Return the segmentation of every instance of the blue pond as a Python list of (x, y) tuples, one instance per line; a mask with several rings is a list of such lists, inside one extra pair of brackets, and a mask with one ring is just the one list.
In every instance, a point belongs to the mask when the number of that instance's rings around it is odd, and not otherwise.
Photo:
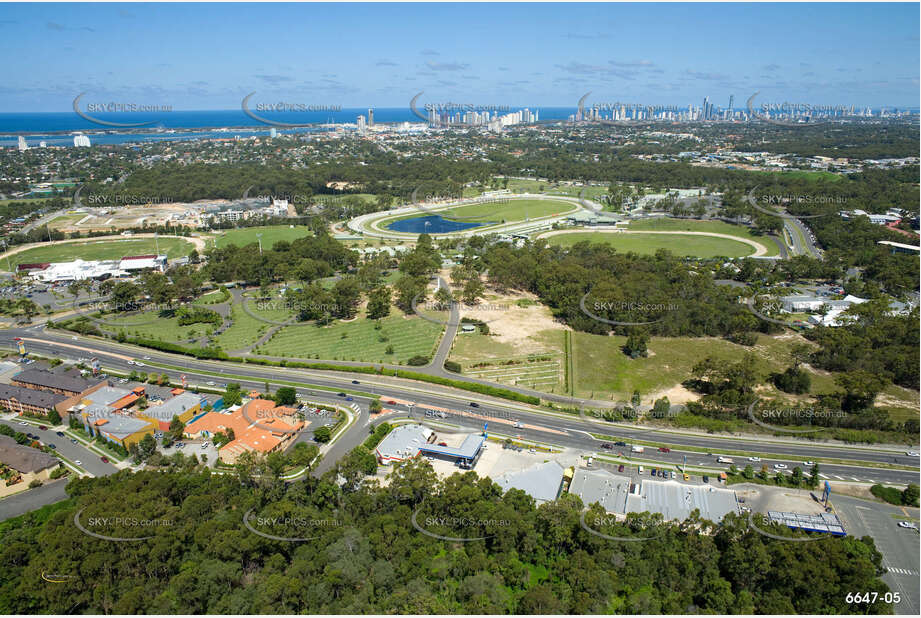
[(462, 222), (445, 219), (439, 215), (429, 215), (400, 220), (390, 224), (386, 227), (392, 231), (408, 233), (426, 233), (433, 234), (455, 232), (490, 224), (485, 222)]

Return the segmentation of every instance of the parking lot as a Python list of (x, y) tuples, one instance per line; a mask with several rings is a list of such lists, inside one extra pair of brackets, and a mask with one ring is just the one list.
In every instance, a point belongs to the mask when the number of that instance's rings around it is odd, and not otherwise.
[(898, 527), (898, 522), (913, 518), (917, 524), (918, 508), (907, 508), (871, 502), (845, 496), (832, 494), (832, 499), (836, 512), (844, 524), (848, 535), (859, 538), (868, 534), (873, 538), (878, 549), (883, 555), (883, 564), (889, 571), (882, 578), (894, 592), (900, 592), (901, 602), (894, 607), (897, 614), (919, 615), (919, 581), (921, 569), (921, 555), (918, 530)]
[(79, 466), (95, 476), (102, 476), (115, 473), (117, 469), (110, 463), (101, 462), (101, 456), (88, 449), (79, 442), (75, 443), (66, 434), (59, 437), (53, 429), (42, 430), (36, 425), (29, 423), (21, 425), (24, 421), (12, 420), (0, 420), (0, 422), (20, 432), (37, 436), (42, 443), (47, 445), (54, 444), (61, 456), (73, 462), (80, 462)]
[[(215, 463), (218, 459), (218, 449), (209, 441), (195, 440), (197, 441), (182, 440), (181, 442), (175, 443), (169, 447), (158, 446), (160, 452), (167, 456), (175, 453), (180, 452), (185, 456), (195, 455), (200, 461), (203, 455), (207, 456), (207, 466), (214, 467)], [(206, 444), (205, 448), (202, 448), (202, 443)], [(181, 448), (178, 444), (182, 444)]]

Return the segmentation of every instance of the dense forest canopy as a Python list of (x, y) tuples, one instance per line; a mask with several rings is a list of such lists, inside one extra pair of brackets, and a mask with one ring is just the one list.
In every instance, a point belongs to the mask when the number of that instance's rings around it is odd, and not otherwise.
[[(68, 486), (73, 498), (44, 512), (0, 525), (0, 611), (11, 613), (317, 613), (536, 613), (553, 614), (584, 613), (852, 613), (858, 608), (846, 601), (847, 592), (880, 592), (880, 601), (859, 611), (891, 613), (882, 601), (881, 556), (870, 538), (829, 538), (807, 543), (776, 540), (751, 530), (746, 519), (730, 515), (720, 526), (693, 517), (682, 523), (662, 523), (641, 515), (628, 524), (609, 524), (597, 505), (587, 516), (604, 534), (651, 539), (641, 542), (613, 542), (589, 533), (580, 524), (581, 501), (571, 494), (535, 508), (533, 499), (517, 489), (503, 495), (496, 484), (471, 472), (439, 481), (425, 459), (397, 466), (387, 488), (358, 483), (350, 470), (341, 490), (329, 477), (286, 484), (277, 479), (202, 473), (121, 472), (111, 477), (75, 480)], [(441, 534), (486, 537), (472, 542), (445, 541), (422, 533), (412, 525), (413, 512), (419, 524)], [(83, 532), (75, 525), (74, 516), (85, 530), (119, 538), (153, 537), (131, 542), (106, 541)], [(316, 537), (300, 542), (274, 540), (252, 530), (283, 538)], [(42, 574), (61, 581), (50, 584)]]

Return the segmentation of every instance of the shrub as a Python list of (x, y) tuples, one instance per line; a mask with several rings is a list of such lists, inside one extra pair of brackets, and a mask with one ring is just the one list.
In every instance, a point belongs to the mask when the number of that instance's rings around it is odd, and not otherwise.
[(462, 373), (462, 368), (460, 364), (454, 361), (445, 361), (444, 366), (445, 370), (458, 374)]

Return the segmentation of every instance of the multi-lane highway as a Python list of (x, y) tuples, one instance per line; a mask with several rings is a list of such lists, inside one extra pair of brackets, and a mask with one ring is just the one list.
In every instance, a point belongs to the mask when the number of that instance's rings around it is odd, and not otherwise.
[[(246, 387), (261, 389), (266, 381), (275, 385), (286, 383), (296, 384), (299, 395), (320, 401), (342, 402), (335, 392), (367, 393), (413, 402), (416, 413), (427, 407), (458, 411), (450, 417), (458, 424), (479, 430), (488, 421), (492, 431), (506, 435), (519, 435), (524, 439), (580, 449), (587, 453), (629, 454), (629, 448), (618, 447), (609, 451), (601, 449), (602, 442), (591, 434), (606, 434), (629, 443), (634, 440), (655, 445), (669, 445), (671, 452), (660, 452), (652, 445), (636, 458), (679, 465), (687, 459), (687, 465), (717, 469), (729, 467), (716, 462), (716, 455), (742, 452), (761, 456), (763, 461), (752, 464), (757, 469), (760, 465), (787, 464), (788, 470), (808, 460), (820, 460), (822, 474), (831, 480), (897, 483), (918, 482), (918, 458), (905, 455), (904, 451), (807, 441), (801, 438), (742, 438), (657, 430), (631, 426), (587, 422), (574, 415), (548, 413), (531, 407), (440, 386), (384, 376), (283, 368), (200, 360), (103, 341), (36, 329), (12, 329), (0, 333), (0, 345), (12, 346), (14, 337), (24, 337), (28, 351), (47, 357), (69, 359), (97, 356), (106, 369), (127, 373), (136, 368), (127, 361), (147, 356), (147, 369), (165, 373), (176, 380), (184, 374), (190, 384), (203, 384), (208, 381), (235, 381)], [(350, 428), (326, 457), (327, 463), (346, 451), (346, 446), (360, 443), (367, 436), (367, 416)], [(355, 403), (365, 412), (370, 402), (370, 397), (354, 394)], [(741, 467), (748, 463), (745, 457), (735, 455), (735, 463)], [(393, 410), (409, 413), (409, 406), (392, 405)], [(907, 466), (911, 469), (891, 469), (877, 466)], [(514, 427), (514, 421), (520, 421), (522, 428)]]

